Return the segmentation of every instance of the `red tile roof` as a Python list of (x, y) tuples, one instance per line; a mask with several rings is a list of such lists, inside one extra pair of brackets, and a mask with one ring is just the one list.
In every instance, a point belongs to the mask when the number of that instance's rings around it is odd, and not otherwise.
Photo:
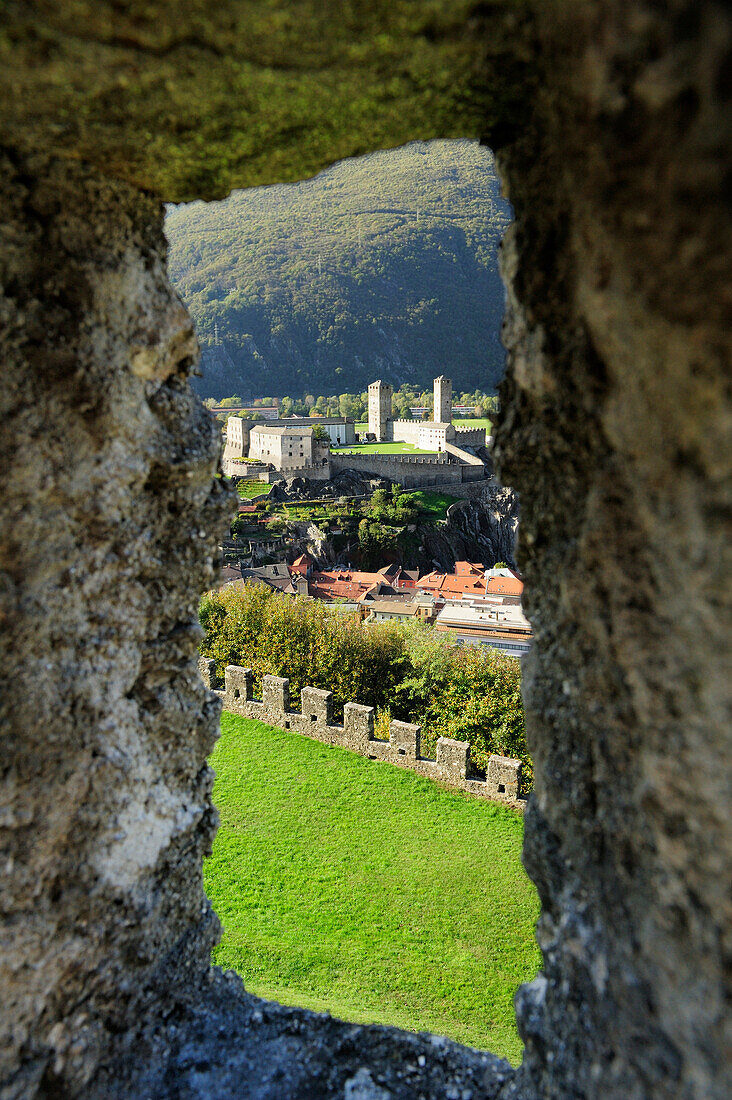
[(417, 582), (417, 588), (438, 595), (449, 597), (467, 594), (520, 596), (523, 590), (523, 583), (516, 578), (500, 576), (491, 577), (486, 583), (482, 569), (472, 563), (458, 562), (456, 566), (456, 573), (446, 574), (434, 571), (420, 578)]
[(313, 559), (306, 553), (297, 557), (289, 568), (291, 573), (302, 574), (307, 573), (308, 569), (314, 564)]
[(491, 578), (488, 582), (487, 590), (488, 594), (495, 594), (515, 596), (521, 596), (523, 589), (523, 582), (514, 577), (496, 576)]

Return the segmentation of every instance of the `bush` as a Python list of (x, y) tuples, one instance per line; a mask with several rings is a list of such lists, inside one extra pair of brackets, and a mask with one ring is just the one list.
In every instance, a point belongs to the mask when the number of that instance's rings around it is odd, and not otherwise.
[(375, 631), (363, 629), (358, 616), (339, 611), (304, 596), (292, 598), (261, 585), (248, 583), (244, 586), (231, 586), (205, 596), (201, 603), (200, 622), (207, 634), (200, 648), (202, 655), (215, 659), (218, 674), (222, 675), (227, 663), (252, 668), (258, 687), (264, 674), (289, 676), (293, 692), (297, 693), (306, 685), (332, 690), (337, 708), (349, 701), (367, 701), (374, 706), (386, 706), (404, 675), (403, 668), (408, 660), (406, 638), (395, 626)]

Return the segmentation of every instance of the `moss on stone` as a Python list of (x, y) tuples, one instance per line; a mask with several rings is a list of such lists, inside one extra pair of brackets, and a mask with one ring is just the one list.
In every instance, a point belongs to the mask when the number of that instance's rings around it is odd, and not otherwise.
[(176, 6), (173, 19), (169, 0), (121, 5), (76, 0), (54, 7), (35, 1), (5, 6), (0, 23), (0, 125), (20, 147), (36, 146), (90, 161), (102, 171), (155, 192), (167, 201), (220, 198), (232, 188), (307, 177), (336, 160), (420, 138), (478, 136), (486, 104), (474, 91), (481, 51), (470, 31), (469, 0), (375, 0), (341, 3), (335, 18), (333, 6), (310, 0), (294, 5), (275, 0), (195, 0)]

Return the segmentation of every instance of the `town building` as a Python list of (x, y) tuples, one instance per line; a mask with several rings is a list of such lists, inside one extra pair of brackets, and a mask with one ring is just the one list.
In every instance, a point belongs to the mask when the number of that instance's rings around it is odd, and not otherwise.
[(421, 591), (432, 593), (441, 603), (453, 599), (462, 599), (472, 597), (484, 598), (490, 596), (509, 598), (518, 604), (523, 590), (523, 584), (512, 571), (506, 568), (486, 570), (482, 564), (463, 561), (458, 561), (455, 565), (455, 572), (450, 574), (434, 571), (419, 578), (415, 586)]
[(488, 604), (477, 605), (463, 600), (447, 602), (436, 616), (435, 629), (439, 632), (449, 631), (460, 645), (488, 646), (515, 657), (523, 657), (531, 649), (532, 635), (531, 626), (518, 605)]
[(290, 565), (283, 563), (248, 568), (225, 567), (222, 581), (257, 581), (290, 595), (307, 595), (342, 609), (360, 613), (366, 623), (418, 620), (434, 624), (437, 632), (449, 632), (458, 644), (489, 646), (509, 655), (521, 657), (530, 650), (532, 638), (531, 627), (520, 606), (521, 582), (509, 569), (484, 570), (478, 563), (458, 562), (454, 574), (433, 573), (419, 579), (417, 571), (405, 570), (398, 564), (390, 564), (375, 572), (345, 568), (318, 570), (309, 554), (302, 554)]

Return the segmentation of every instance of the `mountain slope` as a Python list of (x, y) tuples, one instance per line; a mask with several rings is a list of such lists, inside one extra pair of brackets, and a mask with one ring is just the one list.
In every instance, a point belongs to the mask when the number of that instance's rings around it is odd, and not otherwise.
[(510, 218), (510, 205), (501, 197), (491, 152), (471, 141), (434, 141), (339, 163), (315, 178), (299, 183), (234, 192), (224, 203), (197, 203), (171, 208), (166, 219), (171, 277), (195, 319), (203, 354), (199, 393), (211, 397), (358, 392), (375, 378), (426, 386), (437, 373), (449, 373), (457, 389), (494, 388), (503, 371), (504, 355), (499, 336), (505, 294), (497, 270), (497, 248)]

